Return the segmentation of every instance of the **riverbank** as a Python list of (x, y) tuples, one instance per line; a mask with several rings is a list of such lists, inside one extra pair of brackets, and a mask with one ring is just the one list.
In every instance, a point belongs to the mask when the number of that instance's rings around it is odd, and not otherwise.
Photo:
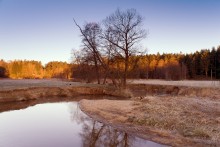
[(126, 90), (118, 89), (112, 86), (101, 85), (95, 84), (90, 84), (75, 82), (56, 80), (14, 80), (8, 79), (10, 80), (1, 80), (0, 83), (0, 103), (9, 102), (23, 101), (30, 100), (37, 100), (41, 99), (54, 97), (55, 98), (59, 97), (62, 98), (66, 97), (75, 99), (74, 98), (81, 95), (107, 95), (116, 97), (125, 98), (131, 97), (131, 94)]
[(214, 100), (206, 98), (179, 97), (167, 96), (148, 96), (142, 97), (134, 98), (130, 100), (80, 100), (80, 108), (88, 115), (94, 119), (99, 120), (99, 121), (131, 133), (133, 133), (138, 136), (156, 142), (173, 146), (220, 146), (220, 100)]
[(215, 81), (214, 85), (211, 81), (189, 81), (187, 87), (187, 81), (164, 81), (156, 80), (156, 84), (153, 81), (143, 82), (132, 81), (128, 86), (133, 95), (133, 97), (129, 100), (113, 100), (84, 100), (80, 101), (80, 108), (88, 115), (93, 118), (105, 123), (134, 134), (140, 137), (157, 142), (173, 146), (220, 146), (220, 88), (219, 81)]
[[(103, 85), (83, 83), (77, 82), (65, 81), (53, 79), (33, 79), (26, 79), (18, 80), (6, 79), (2, 79), (0, 82), (0, 102), (6, 102), (21, 101), (39, 99), (50, 97), (67, 97), (71, 98), (80, 95), (106, 95), (124, 98), (127, 98), (141, 96), (151, 95), (155, 96), (160, 95), (185, 96), (190, 97), (206, 97), (216, 99), (220, 99), (220, 85), (214, 85), (210, 84), (210, 81), (200, 81), (195, 82), (193, 81), (188, 81), (190, 86), (185, 86), (187, 81), (161, 81), (165, 85), (159, 84), (159, 80), (139, 81), (132, 81), (130, 80), (126, 90), (117, 88), (111, 85)], [(200, 82), (202, 86), (198, 86)], [(157, 84), (151, 84), (155, 82)]]

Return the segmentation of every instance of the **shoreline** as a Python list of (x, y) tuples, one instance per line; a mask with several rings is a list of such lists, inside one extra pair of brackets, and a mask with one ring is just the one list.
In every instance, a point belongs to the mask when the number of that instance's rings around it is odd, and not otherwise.
[(131, 96), (125, 92), (127, 91), (118, 89), (112, 86), (108, 86), (95, 84), (89, 84), (74, 82), (70, 82), (55, 80), (2, 80), (0, 84), (0, 103), (9, 102), (14, 102), (32, 100), (37, 100), (47, 98), (60, 97), (64, 97), (73, 98), (77, 96), (86, 95), (92, 95), (90, 96), (99, 95), (104, 95), (118, 97), (123, 98), (127, 98)]
[[(74, 97), (80, 95), (106, 95), (124, 98), (128, 98), (140, 96), (151, 95), (155, 96), (160, 95), (184, 96), (189, 97), (202, 97), (212, 99), (220, 99), (220, 87), (213, 86), (215, 87), (200, 87), (182, 86), (181, 81), (177, 84), (165, 85), (158, 84), (158, 80), (156, 84), (150, 84), (151, 80), (148, 84), (142, 82), (141, 84), (136, 82), (128, 84), (127, 89), (121, 89), (117, 88), (112, 85), (104, 85), (83, 83), (67, 81), (58, 80), (54, 79), (50, 80), (46, 79), (42, 80), (19, 80), (5, 79), (0, 81), (0, 103), (3, 102), (21, 101), (39, 99), (47, 97)], [(162, 83), (166, 82), (167, 83), (170, 81), (161, 81)], [(172, 83), (177, 83), (176, 81)], [(186, 81), (183, 82), (186, 83)]]
[[(206, 138), (201, 138), (186, 136), (181, 135), (178, 131), (172, 130), (163, 129), (155, 127), (148, 125), (137, 124), (136, 122), (129, 121), (130, 117), (128, 116), (133, 109), (127, 110), (126, 108), (134, 102), (133, 100), (127, 100), (126, 104), (123, 105), (124, 101), (116, 100), (82, 100), (79, 103), (80, 108), (82, 111), (93, 119), (108, 125), (110, 125), (118, 129), (134, 135), (144, 139), (152, 141), (163, 145), (174, 146), (196, 146), (200, 147), (205, 146), (218, 146), (220, 145), (220, 141), (216, 142)], [(137, 116), (137, 115), (141, 115), (136, 112), (132, 113)], [(118, 103), (119, 105), (115, 104)], [(136, 106), (132, 107), (135, 108)]]
[[(127, 133), (132, 134), (136, 136), (147, 140), (152, 141), (159, 144), (164, 145), (170, 145), (171, 143), (170, 139), (176, 139), (172, 136), (166, 136), (166, 142), (155, 139), (155, 137), (159, 137), (157, 136), (159, 135), (155, 134), (155, 131), (150, 129), (151, 128), (146, 128), (138, 126), (130, 126), (126, 124), (124, 124), (117, 122), (110, 122), (104, 118), (100, 116), (95, 113), (91, 112), (87, 112), (89, 111), (82, 105), (82, 101), (80, 101), (79, 104), (79, 108), (88, 116), (92, 118), (92, 119), (102, 123), (106, 125), (107, 125), (111, 126), (119, 130)], [(147, 135), (147, 134), (151, 134), (152, 135)]]

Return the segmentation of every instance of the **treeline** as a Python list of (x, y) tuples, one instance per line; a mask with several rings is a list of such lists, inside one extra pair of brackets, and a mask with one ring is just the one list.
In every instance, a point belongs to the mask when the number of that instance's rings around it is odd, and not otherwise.
[(164, 79), (171, 80), (192, 79), (219, 79), (220, 77), (220, 45), (217, 49), (213, 48), (211, 50), (207, 49), (204, 49), (200, 51), (196, 51), (195, 53), (187, 54), (163, 54), (151, 55), (147, 55), (142, 58), (143, 61), (140, 60), (140, 63), (146, 62), (146, 70), (141, 69), (141, 71), (139, 68), (140, 74), (140, 78)]
[[(203, 80), (220, 79), (220, 45), (218, 48), (206, 49), (189, 54), (181, 54), (183, 53), (175, 54), (156, 54), (138, 55), (129, 57), (128, 74), (128, 78), (156, 79), (175, 80), (193, 79), (198, 80)], [(90, 82), (96, 80), (97, 76), (96, 75), (96, 68), (94, 64), (88, 64), (88, 62), (80, 62), (78, 58), (75, 63), (72, 67), (73, 75), (74, 78), (78, 78)], [(113, 63), (111, 60), (103, 59), (109, 66), (109, 70), (112, 76), (116, 78), (120, 78), (121, 73), (123, 72), (124, 66), (123, 62), (119, 58), (115, 57)], [(100, 66), (99, 77), (103, 79), (106, 77), (105, 70), (101, 68), (101, 64)]]
[[(197, 79), (199, 80), (204, 79), (208, 80), (215, 79), (220, 79), (220, 45), (219, 47), (210, 49), (205, 49), (189, 54), (152, 54), (132, 56), (129, 58), (128, 73), (128, 78), (156, 79), (174, 80), (193, 79)], [(79, 79), (89, 82), (96, 80), (96, 69), (94, 64), (88, 64), (84, 62), (76, 61), (71, 64), (64, 62), (60, 62), (56, 61), (50, 62), (43, 66), (41, 62), (37, 61), (18, 60), (7, 62), (0, 60), (0, 78), (27, 79), (55, 78), (70, 79), (70, 78)], [(109, 70), (111, 77), (116, 79), (119, 78), (124, 69), (123, 67), (124, 65), (120, 58), (115, 57), (110, 60), (105, 60), (105, 57), (103, 57), (103, 61), (108, 62)], [(99, 65), (99, 75), (102, 80), (106, 78), (105, 70), (101, 68), (101, 65)]]
[(71, 65), (65, 62), (61, 62), (55, 61), (47, 63), (44, 68), (41, 62), (37, 61), (17, 60), (8, 62), (3, 61), (5, 60), (0, 60), (0, 78), (4, 78), (21, 79), (32, 79), (51, 78), (70, 78), (71, 73), (69, 70)]

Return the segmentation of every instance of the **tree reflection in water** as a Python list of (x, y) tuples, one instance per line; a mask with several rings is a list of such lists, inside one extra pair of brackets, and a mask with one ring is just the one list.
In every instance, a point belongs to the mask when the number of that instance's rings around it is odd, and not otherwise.
[(71, 119), (78, 123), (82, 125), (82, 130), (79, 134), (82, 138), (82, 146), (85, 147), (94, 147), (98, 146), (99, 147), (101, 146), (106, 147), (106, 146), (113, 147), (117, 146), (118, 147), (126, 147), (133, 146), (133, 142), (135, 139), (135, 137), (128, 134), (124, 132), (119, 131), (116, 129), (112, 127), (99, 122), (92, 119), (85, 114), (81, 111), (78, 105), (77, 106), (75, 110), (74, 107), (75, 106), (70, 106)]

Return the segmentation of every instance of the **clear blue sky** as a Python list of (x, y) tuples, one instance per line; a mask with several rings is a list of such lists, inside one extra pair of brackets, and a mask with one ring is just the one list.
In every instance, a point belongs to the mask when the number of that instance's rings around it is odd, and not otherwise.
[(172, 53), (180, 53), (178, 52), (189, 53), (197, 50), (215, 47), (220, 45), (220, 0), (0, 0), (0, 59), (9, 60), (19, 59), (36, 60), (40, 61), (44, 64), (50, 61), (64, 61), (71, 62), (71, 50), (80, 48), (81, 43), (79, 31), (73, 22), (73, 16), (80, 25), (92, 21), (101, 21), (107, 16), (113, 13), (118, 8), (124, 10), (130, 8), (134, 8), (145, 18), (143, 27), (149, 31), (148, 37), (143, 42), (143, 47), (148, 49), (148, 53)]

